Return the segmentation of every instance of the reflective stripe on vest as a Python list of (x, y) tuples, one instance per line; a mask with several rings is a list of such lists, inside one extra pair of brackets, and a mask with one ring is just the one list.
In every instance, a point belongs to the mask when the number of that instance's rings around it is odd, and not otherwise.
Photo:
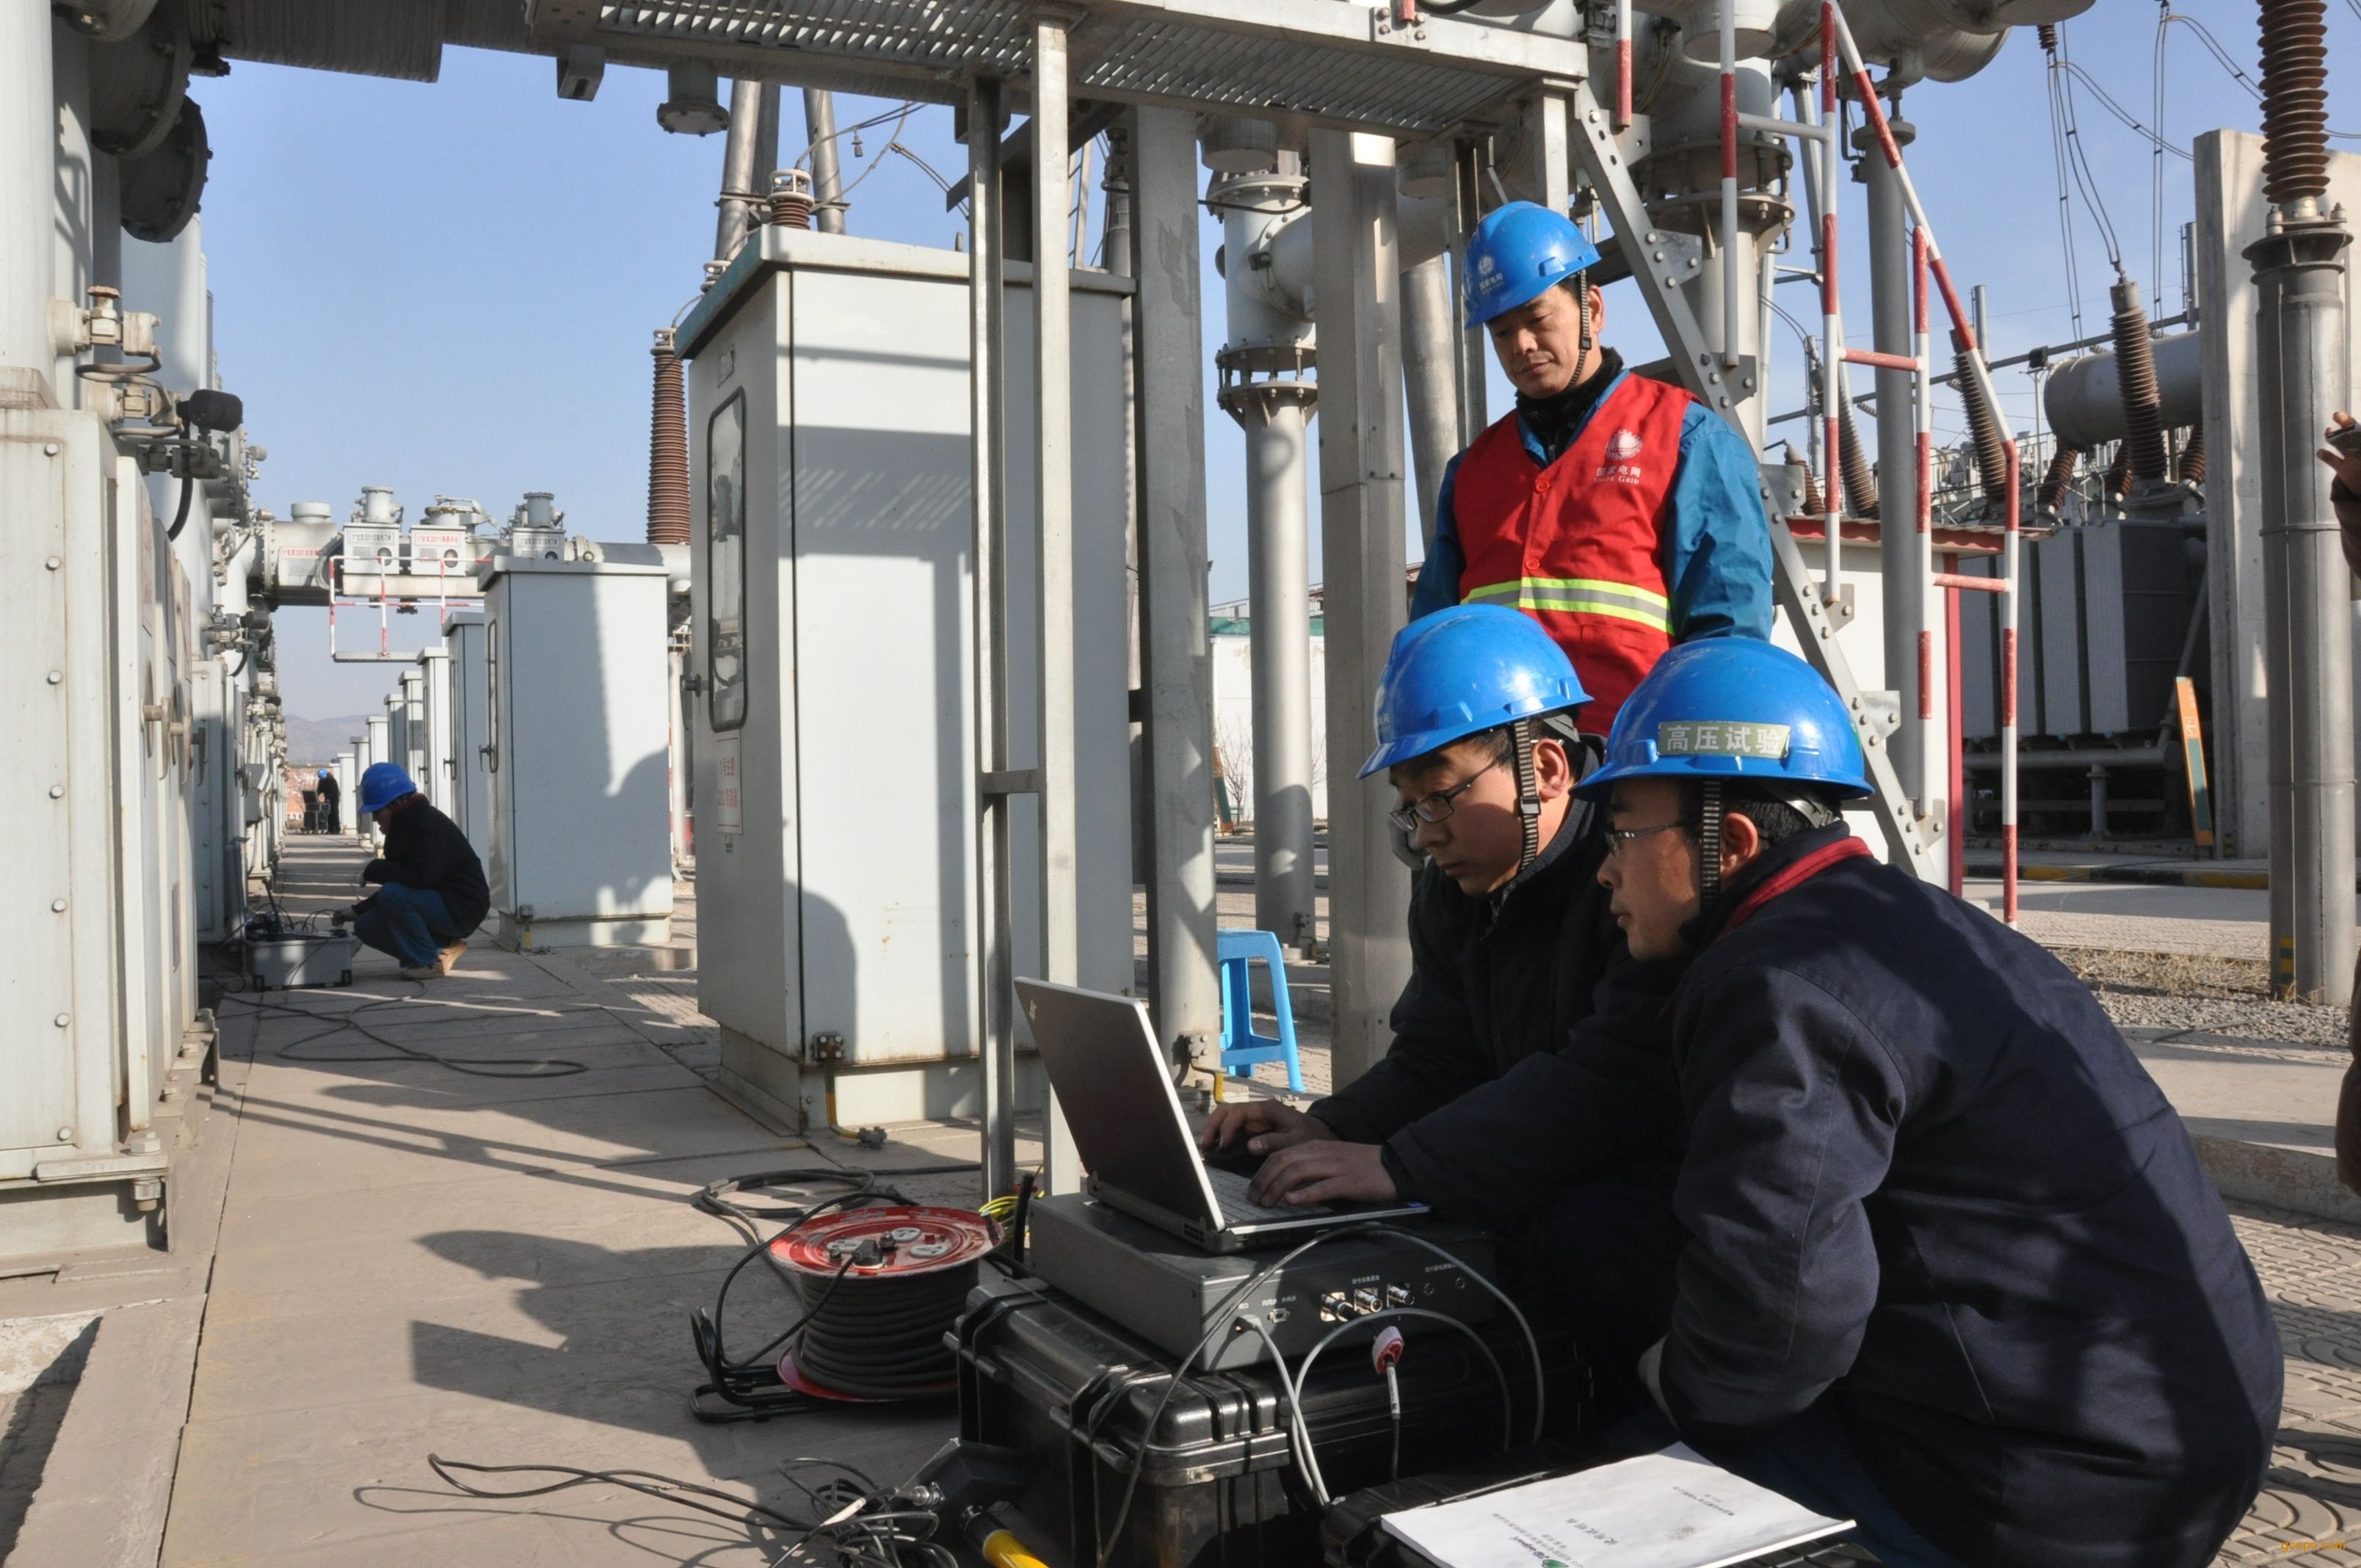
[(1459, 462), (1453, 491), (1454, 522), (1466, 561), (1458, 587), (1461, 601), (1507, 604), (1532, 615), (1564, 648), (1592, 700), (1576, 717), (1583, 729), (1603, 734), (1624, 700), (1671, 643), (1675, 629), (1665, 565), (1671, 495), (1679, 463), (1681, 429), (1693, 399), (1677, 388), (1628, 374), (1619, 378), (1557, 459), (1544, 467), (1531, 454), (1514, 412), (1482, 432)]
[(1516, 582), (1489, 585), (1467, 593), (1466, 602), (1501, 603), (1525, 611), (1550, 610), (1604, 615), (1627, 620), (1670, 635), (1669, 601), (1664, 596), (1638, 587), (1601, 579), (1525, 577)]

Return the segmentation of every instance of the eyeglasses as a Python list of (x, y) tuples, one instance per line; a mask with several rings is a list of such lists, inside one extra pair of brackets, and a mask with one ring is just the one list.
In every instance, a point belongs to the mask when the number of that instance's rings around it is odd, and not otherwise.
[(1625, 846), (1636, 840), (1664, 832), (1691, 828), (1697, 825), (1686, 820), (1677, 820), (1668, 823), (1640, 828), (1610, 828), (1604, 830), (1608, 843), (1608, 853), (1611, 856), (1619, 854)]
[(1410, 806), (1389, 812), (1388, 818), (1399, 832), (1412, 833), (1418, 822), (1438, 823), (1455, 815), (1456, 798), (1466, 792), (1476, 782), (1499, 766), (1504, 759), (1497, 758), (1452, 789), (1431, 794)]

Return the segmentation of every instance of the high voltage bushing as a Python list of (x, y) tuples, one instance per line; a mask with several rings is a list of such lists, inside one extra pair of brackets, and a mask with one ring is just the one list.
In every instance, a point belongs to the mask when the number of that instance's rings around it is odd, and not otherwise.
[(2119, 443), (2114, 458), (2105, 475), (2104, 494), (2111, 499), (2121, 499), (2128, 494), (2131, 479), (2127, 443)]
[(2161, 395), (2158, 379), (2151, 331), (2136, 282), (2125, 276), (2110, 288), (2112, 334), (2117, 357), (2118, 387), (2125, 412), (2126, 430), (2124, 444), (2134, 480), (2162, 480), (2169, 470), (2161, 414)]
[(2323, 197), (2328, 186), (2324, 0), (2260, 0), (2262, 119), (2265, 137), (2264, 181), (2266, 200), (2275, 206)]
[(2048, 514), (2056, 513), (2075, 474), (2081, 454), (2075, 447), (2061, 445), (2055, 452), (2037, 492), (2036, 505), (2038, 511)]
[(690, 543), (691, 520), (683, 372), (671, 329), (657, 330), (653, 346), (653, 381), (646, 538), (651, 543)]
[(1851, 402), (1848, 398), (1840, 407), (1839, 425), (1839, 467), (1847, 510), (1855, 517), (1869, 519), (1880, 518), (1881, 499), (1876, 473), (1866, 455)]
[(1958, 373), (1956, 387), (1960, 391), (1979, 477), (1988, 497), (1998, 496), (2007, 483), (2007, 444), (2000, 424), (1983, 396), (1982, 385), (1971, 372), (1971, 357), (1960, 336), (1954, 332), (1954, 364)]
[(2206, 461), (2203, 426), (2200, 424), (2190, 427), (2190, 434), (2180, 456), (2179, 477), (2183, 483), (2193, 486), (2202, 485), (2205, 477)]
[(797, 229), (808, 229), (815, 200), (813, 184), (810, 174), (799, 168), (776, 170), (773, 175), (769, 196), (770, 222), (776, 226)]

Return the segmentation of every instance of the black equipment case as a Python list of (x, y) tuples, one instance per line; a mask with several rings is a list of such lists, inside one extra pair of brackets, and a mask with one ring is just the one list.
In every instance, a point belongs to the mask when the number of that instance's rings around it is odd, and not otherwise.
[[(1190, 1375), (1162, 1406), (1175, 1358), (1045, 1285), (986, 1269), (953, 1334), (960, 1363), (961, 1438), (1008, 1447), (1022, 1453), (1028, 1482), (1016, 1507), (1027, 1527), (1017, 1533), (1059, 1568), (1093, 1568), (1112, 1533), (1109, 1568), (1293, 1568), (1320, 1561), (1320, 1509), (1294, 1466), (1285, 1392), (1269, 1365)], [(1503, 1448), (1501, 1378), (1466, 1336), (1445, 1332), (1416, 1338), (1400, 1364), (1400, 1474), (1413, 1475)], [(1302, 1393), (1303, 1413), (1327, 1487), (1336, 1496), (1388, 1480), (1394, 1436), (1385, 1380), (1371, 1368), (1367, 1334), (1346, 1335), (1322, 1356)], [(1511, 1394), (1510, 1433), (1521, 1443), (1532, 1435), (1532, 1358), (1514, 1321), (1502, 1315), (1477, 1330), (1498, 1360)], [(1569, 1343), (1542, 1338), (1552, 1430), (1576, 1425), (1587, 1390)], [(1139, 1475), (1126, 1511), (1124, 1496), (1136, 1467)]]

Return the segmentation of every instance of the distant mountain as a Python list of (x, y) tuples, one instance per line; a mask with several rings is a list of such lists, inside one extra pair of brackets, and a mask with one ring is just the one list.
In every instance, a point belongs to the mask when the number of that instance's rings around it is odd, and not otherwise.
[(288, 761), (291, 763), (332, 764), (338, 754), (351, 748), (351, 738), (363, 731), (367, 716), (354, 715), (318, 720), (304, 718), (291, 714), (286, 716)]

